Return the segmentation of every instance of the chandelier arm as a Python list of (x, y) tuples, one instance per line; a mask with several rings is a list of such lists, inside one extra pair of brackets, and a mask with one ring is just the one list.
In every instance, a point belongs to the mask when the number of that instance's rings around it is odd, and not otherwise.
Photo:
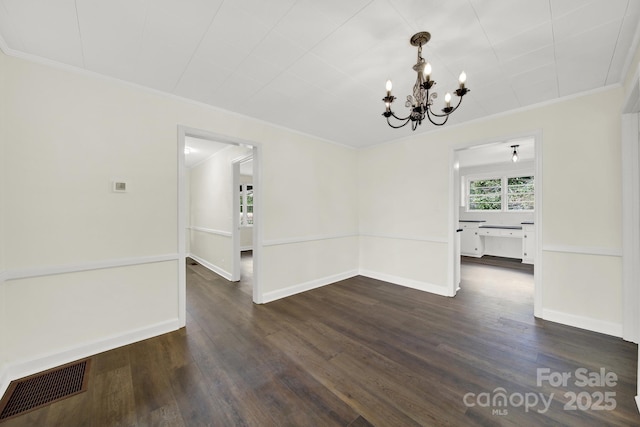
[(392, 111), (390, 111), (392, 117), (399, 121), (406, 121), (410, 120), (411, 116), (411, 114), (410, 114), (406, 117), (403, 118), (396, 116), (394, 112)]
[(458, 109), (459, 106), (461, 105), (462, 97), (459, 97), (459, 99), (457, 105), (451, 110), (447, 113), (441, 114), (436, 113), (432, 111), (430, 106), (428, 106), (427, 110), (435, 117), (447, 117)]
[(400, 121), (404, 121), (405, 122), (400, 125), (396, 126), (397, 125), (392, 124), (388, 116), (387, 118), (387, 122), (390, 127), (397, 129), (401, 128), (408, 124), (408, 123), (410, 120), (410, 116), (406, 118), (402, 119), (399, 118), (392, 113), (393, 117)]
[[(441, 126), (445, 124), (448, 121), (449, 115), (442, 115), (436, 116), (428, 109), (427, 108), (426, 115), (427, 119), (433, 124), (437, 126)], [(440, 123), (436, 122), (432, 117), (433, 114), (436, 117), (444, 117), (444, 120)]]

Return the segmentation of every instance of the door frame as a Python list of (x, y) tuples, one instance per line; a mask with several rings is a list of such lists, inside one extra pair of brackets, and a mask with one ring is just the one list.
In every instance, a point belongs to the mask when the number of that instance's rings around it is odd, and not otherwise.
[(542, 283), (543, 271), (542, 243), (543, 231), (543, 195), (543, 169), (542, 164), (543, 154), (542, 129), (528, 132), (517, 133), (483, 140), (471, 141), (453, 144), (450, 148), (449, 161), (449, 201), (450, 205), (449, 226), (449, 280), (447, 294), (454, 297), (459, 288), (456, 282), (456, 271), (460, 265), (460, 254), (459, 245), (455, 244), (459, 220), (460, 180), (459, 166), (457, 162), (457, 152), (474, 147), (494, 143), (499, 141), (512, 140), (533, 137), (535, 146), (535, 201), (534, 224), (536, 239), (534, 269), (534, 317), (543, 318), (543, 287)]
[[(622, 200), (622, 302), (623, 306), (622, 335), (623, 339), (637, 343), (640, 341), (640, 267), (637, 262), (640, 258), (640, 116), (640, 67), (638, 65), (631, 85), (624, 101), (621, 119), (621, 134), (622, 174), (621, 178)], [(638, 393), (640, 396), (640, 376), (638, 382)]]
[(186, 174), (184, 149), (186, 136), (230, 144), (251, 147), (254, 161), (254, 216), (253, 239), (254, 248), (253, 253), (253, 303), (264, 304), (264, 293), (262, 283), (262, 270), (261, 266), (262, 250), (262, 172), (262, 147), (259, 142), (251, 141), (202, 129), (195, 128), (183, 125), (177, 125), (178, 150), (177, 181), (177, 233), (179, 261), (178, 270), (178, 310), (180, 327), (186, 326), (186, 230), (187, 226), (186, 209)]
[[(239, 187), (240, 185), (240, 168), (241, 164), (253, 159), (254, 154), (253, 152), (247, 155), (242, 156), (232, 161), (232, 169), (233, 177), (232, 181), (233, 189), (233, 208), (232, 243), (233, 258), (232, 281), (237, 281), (241, 280), (241, 253), (240, 236), (241, 230), (239, 205), (237, 202), (240, 195)], [(254, 193), (255, 191), (255, 184), (254, 186)]]

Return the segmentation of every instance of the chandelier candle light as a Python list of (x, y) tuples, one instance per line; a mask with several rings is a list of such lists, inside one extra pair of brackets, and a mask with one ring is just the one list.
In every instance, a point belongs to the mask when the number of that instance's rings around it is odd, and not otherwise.
[[(386, 82), (386, 96), (382, 99), (387, 109), (382, 115), (387, 118), (387, 123), (393, 128), (400, 128), (411, 122), (412, 131), (426, 118), (435, 125), (440, 126), (446, 123), (451, 113), (457, 110), (461, 103), (462, 97), (470, 91), (465, 85), (466, 81), (466, 72), (461, 72), (459, 79), (459, 88), (454, 92), (459, 98), (456, 107), (451, 107), (451, 93), (445, 93), (445, 107), (441, 110), (443, 114), (435, 113), (432, 109), (433, 101), (438, 96), (436, 92), (430, 93), (431, 88), (437, 83), (431, 79), (432, 66), (422, 58), (422, 46), (428, 42), (431, 36), (429, 32), (419, 32), (411, 37), (410, 44), (418, 47), (417, 62), (412, 68), (418, 74), (413, 90), (413, 96), (408, 94), (405, 106), (411, 109), (410, 115), (403, 118), (397, 116), (391, 109), (391, 104), (396, 98), (391, 95), (392, 85), (391, 79)], [(399, 121), (395, 124), (391, 123), (390, 116)]]

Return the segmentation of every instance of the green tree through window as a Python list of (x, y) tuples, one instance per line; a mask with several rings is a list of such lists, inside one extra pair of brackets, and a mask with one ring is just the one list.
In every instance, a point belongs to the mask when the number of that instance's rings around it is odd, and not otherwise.
[(534, 176), (518, 176), (514, 177), (508, 177), (477, 179), (470, 179), (468, 182), (468, 211), (504, 211), (508, 212), (519, 211), (533, 211), (535, 198), (535, 181)]
[(501, 179), (496, 179), (474, 180), (469, 181), (469, 210), (502, 210), (502, 186)]
[(507, 210), (509, 211), (534, 210), (534, 176), (524, 176), (522, 177), (512, 177), (507, 179)]

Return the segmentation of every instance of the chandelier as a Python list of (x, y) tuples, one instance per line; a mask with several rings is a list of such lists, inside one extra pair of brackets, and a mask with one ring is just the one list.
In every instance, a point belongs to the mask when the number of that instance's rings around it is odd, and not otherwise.
[[(410, 40), (411, 45), (418, 47), (417, 62), (412, 69), (418, 74), (413, 90), (413, 95), (408, 95), (405, 106), (411, 109), (408, 116), (403, 118), (397, 116), (391, 109), (391, 104), (396, 98), (391, 95), (392, 84), (390, 79), (386, 84), (386, 92), (387, 96), (382, 99), (387, 109), (382, 115), (387, 118), (387, 123), (393, 128), (400, 128), (410, 123), (413, 131), (427, 118), (432, 123), (437, 126), (445, 125), (450, 114), (457, 110), (461, 103), (462, 97), (470, 91), (465, 85), (467, 74), (463, 71), (459, 76), (459, 87), (454, 93), (460, 98), (454, 108), (451, 104), (451, 93), (445, 93), (445, 106), (440, 114), (433, 111), (433, 102), (438, 96), (436, 92), (429, 93), (436, 82), (431, 79), (431, 65), (422, 58), (422, 46), (428, 42), (431, 36), (429, 32), (419, 32), (412, 36)], [(391, 117), (397, 120), (396, 125), (391, 122)]]

